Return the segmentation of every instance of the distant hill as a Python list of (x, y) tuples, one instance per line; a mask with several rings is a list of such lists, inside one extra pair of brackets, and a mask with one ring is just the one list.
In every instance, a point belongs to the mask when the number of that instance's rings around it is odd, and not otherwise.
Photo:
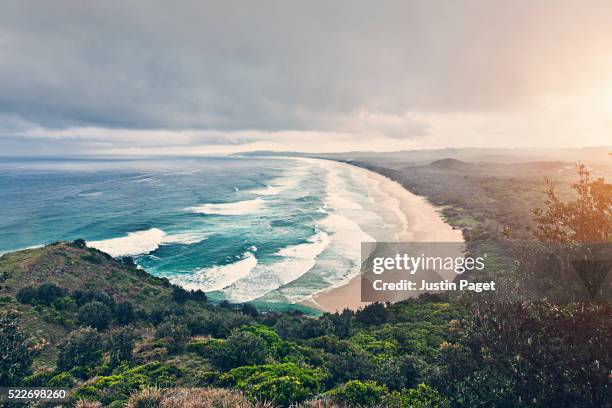
[(463, 169), (467, 167), (471, 167), (474, 165), (460, 160), (454, 159), (441, 159), (433, 162), (429, 164), (429, 167), (437, 168), (442, 169)]
[(260, 151), (244, 152), (235, 154), (234, 156), (257, 156), (262, 157), (275, 156), (298, 157), (314, 157), (352, 161), (364, 161), (379, 162), (388, 167), (400, 167), (409, 164), (427, 164), (431, 162), (448, 158), (469, 162), (489, 163), (520, 163), (550, 161), (560, 161), (574, 163), (578, 161), (596, 165), (612, 166), (612, 160), (609, 154), (612, 150), (612, 146), (603, 146), (599, 147), (569, 148), (464, 148), (421, 149), (387, 152), (361, 151), (354, 151), (334, 153), (320, 153)]

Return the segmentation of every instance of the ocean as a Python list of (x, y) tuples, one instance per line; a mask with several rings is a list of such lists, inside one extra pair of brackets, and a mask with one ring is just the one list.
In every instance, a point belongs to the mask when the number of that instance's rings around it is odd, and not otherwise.
[(399, 202), (384, 193), (367, 171), (353, 166), (325, 160), (290, 158), (219, 157), (214, 158), (2, 159), (0, 166), (0, 254), (62, 240), (85, 239), (89, 245), (115, 256), (132, 256), (138, 265), (150, 273), (190, 289), (203, 289), (212, 299), (239, 302), (253, 301), (264, 304), (295, 304), (326, 288), (340, 284), (359, 273), (361, 241), (395, 241), (406, 222), (399, 210)]

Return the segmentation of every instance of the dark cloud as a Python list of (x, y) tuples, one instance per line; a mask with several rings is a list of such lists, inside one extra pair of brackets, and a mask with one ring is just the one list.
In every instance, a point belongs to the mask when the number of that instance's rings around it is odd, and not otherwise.
[[(385, 122), (380, 130), (390, 138), (421, 137), (428, 133), (428, 125), (419, 120), (411, 122), (406, 113), (477, 112), (506, 111), (526, 106), (543, 94), (562, 93), (593, 73), (589, 71), (575, 73), (574, 61), (588, 59), (609, 44), (612, 5), (608, 2), (538, 1), (304, 1), (134, 1), (118, 2), (57, 0), (50, 2), (7, 0), (0, 7), (0, 118), (13, 118), (0, 124), (0, 129), (13, 130), (17, 123), (53, 129), (85, 127), (141, 129), (201, 129), (229, 131), (251, 130), (270, 131), (291, 130), (341, 132), (362, 126), (350, 123), (366, 111), (405, 119), (399, 123)], [(546, 74), (549, 67), (557, 67), (552, 76)]]

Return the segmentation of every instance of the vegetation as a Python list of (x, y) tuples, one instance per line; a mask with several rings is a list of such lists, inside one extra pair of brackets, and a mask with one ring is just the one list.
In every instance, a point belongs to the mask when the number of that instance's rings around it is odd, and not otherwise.
[[(605, 407), (612, 399), (610, 378), (612, 366), (612, 311), (609, 303), (502, 303), (465, 298), (453, 301), (445, 294), (423, 296), (393, 304), (374, 303), (358, 311), (306, 315), (297, 311), (279, 312), (257, 310), (253, 305), (211, 304), (203, 292), (189, 292), (135, 268), (132, 259), (116, 260), (77, 241), (8, 254), (0, 258), (0, 274), (5, 277), (1, 291), (4, 311), (0, 314), (0, 384), (71, 388), (69, 406), (196, 407), (310, 407), (463, 407), (486, 406), (509, 407)], [(609, 184), (592, 180), (582, 171), (572, 199), (562, 199), (556, 190), (548, 190), (544, 208), (534, 213), (534, 220), (511, 226), (507, 239), (528, 232), (543, 240), (550, 236), (571, 242), (603, 235), (610, 215)], [(464, 227), (472, 244), (483, 242), (475, 237), (503, 237), (507, 219), (491, 221), (496, 211), (476, 211), (465, 206), (454, 222)], [(430, 174), (454, 171), (463, 164), (445, 162), (428, 169)], [(565, 219), (561, 230), (547, 228)], [(469, 235), (468, 231), (489, 232)]]

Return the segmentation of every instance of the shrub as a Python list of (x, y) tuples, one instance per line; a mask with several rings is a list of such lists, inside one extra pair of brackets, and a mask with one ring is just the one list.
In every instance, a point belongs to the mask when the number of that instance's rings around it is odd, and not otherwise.
[(36, 302), (37, 290), (30, 286), (27, 286), (22, 288), (16, 293), (16, 298), (19, 303), (26, 304), (32, 304)]
[(135, 316), (133, 306), (131, 302), (127, 301), (116, 304), (115, 309), (115, 318), (117, 323), (123, 325), (131, 323), (135, 320)]
[(57, 364), (60, 371), (67, 371), (74, 368), (84, 369), (86, 371), (100, 364), (102, 360), (102, 344), (101, 337), (95, 329), (87, 327), (72, 331), (68, 335), (61, 346)]
[(75, 380), (73, 376), (68, 372), (60, 372), (51, 378), (45, 385), (49, 387), (62, 388), (71, 388), (75, 384)]
[(111, 366), (117, 366), (123, 363), (131, 363), (133, 355), (134, 337), (130, 329), (126, 328), (122, 328), (114, 330), (110, 333), (108, 341), (108, 350), (110, 358), (110, 362)]
[(440, 408), (447, 407), (448, 405), (447, 401), (435, 390), (424, 384), (419, 384), (418, 386), (410, 389), (406, 389), (399, 392), (395, 391), (386, 397), (384, 402), (386, 406), (392, 407), (431, 408)]
[(106, 293), (98, 290), (86, 290), (88, 291), (75, 290), (72, 294), (72, 296), (75, 300), (79, 306), (81, 306), (89, 302), (94, 301), (98, 301), (102, 303), (111, 308), (114, 306), (114, 302), (113, 298)]
[(127, 256), (120, 258), (120, 263), (125, 267), (127, 268), (134, 269), (138, 266), (137, 265), (132, 257), (128, 256)]
[(21, 381), (20, 385), (24, 386), (33, 387), (41, 387), (46, 386), (49, 380), (54, 377), (55, 373), (52, 369), (46, 369), (45, 370), (37, 371), (30, 375), (26, 377)]
[(363, 382), (358, 380), (352, 380), (328, 392), (327, 394), (337, 401), (346, 403), (352, 405), (361, 405), (370, 406), (378, 404), (382, 402), (384, 398), (388, 393), (386, 386), (380, 385), (374, 382), (370, 381)]
[(1, 311), (0, 317), (0, 386), (12, 386), (19, 385), (22, 379), (30, 373), (30, 369), (32, 362), (32, 356), (30, 351), (27, 346), (25, 334), (21, 328), (19, 319), (16, 313), (12, 311)]
[(140, 390), (155, 386), (166, 387), (171, 387), (175, 385), (176, 377), (178, 374), (176, 367), (169, 366), (159, 363), (152, 363), (121, 372), (114, 375), (98, 377), (74, 391), (72, 396), (72, 400), (82, 400), (98, 401), (105, 405), (122, 406), (127, 402), (131, 395), (135, 394)]
[(111, 310), (104, 303), (97, 301), (92, 301), (81, 306), (78, 313), (78, 318), (81, 323), (86, 326), (90, 326), (100, 330), (105, 330), (109, 325), (111, 318)]
[(356, 320), (366, 326), (376, 325), (380, 325), (387, 322), (388, 316), (388, 312), (386, 309), (384, 304), (376, 302), (366, 306), (361, 310), (357, 313)]
[(86, 248), (86, 241), (82, 239), (76, 239), (70, 244), (73, 246), (77, 248), (83, 249)]
[(166, 340), (168, 351), (171, 352), (177, 352), (182, 350), (190, 338), (190, 332), (186, 324), (181, 319), (173, 318), (160, 324), (156, 331), (156, 337)]
[(207, 301), (207, 297), (205, 293), (201, 290), (197, 289), (199, 290), (192, 291), (190, 295), (192, 300), (196, 301), (197, 302), (206, 303)]
[(270, 353), (270, 348), (268, 343), (262, 336), (246, 331), (236, 331), (228, 337), (227, 341), (221, 344), (217, 352), (212, 358), (215, 366), (224, 371), (237, 367), (251, 365), (263, 364)]
[(327, 367), (330, 374), (330, 384), (339, 384), (351, 380), (356, 379), (364, 381), (370, 379), (375, 371), (376, 365), (369, 354), (362, 351), (352, 350), (335, 355), (331, 355), (327, 363)]
[(187, 345), (187, 351), (197, 354), (204, 357), (209, 357), (216, 353), (221, 346), (226, 340), (214, 339), (207, 339), (203, 340), (199, 339), (191, 342)]
[(179, 286), (173, 286), (172, 291), (172, 300), (180, 304), (181, 304), (185, 302), (189, 299), (190, 295), (188, 291), (183, 288)]
[(127, 373), (122, 373), (116, 375), (99, 377), (74, 391), (71, 398), (74, 400), (81, 400), (98, 401), (105, 405), (113, 403), (126, 403), (130, 395), (145, 387), (153, 386), (146, 376), (141, 374)]
[(293, 363), (284, 363), (253, 366), (246, 366), (233, 369), (221, 375), (219, 381), (223, 384), (232, 386), (243, 391), (252, 398), (272, 401), (278, 404), (286, 406), (296, 402), (300, 402), (318, 393), (326, 376), (324, 370), (301, 367)]
[(259, 312), (257, 310), (255, 306), (249, 303), (244, 303), (241, 308), (241, 312), (246, 315), (253, 317), (257, 317), (259, 316)]
[(36, 298), (39, 303), (47, 305), (51, 305), (55, 300), (62, 297), (66, 295), (67, 291), (65, 289), (58, 286), (52, 283), (46, 283), (37, 287), (36, 294)]

